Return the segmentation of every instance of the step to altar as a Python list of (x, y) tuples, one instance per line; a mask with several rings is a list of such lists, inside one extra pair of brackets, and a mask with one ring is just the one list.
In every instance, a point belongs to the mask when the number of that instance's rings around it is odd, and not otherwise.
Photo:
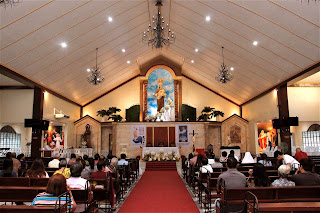
[(175, 161), (157, 161), (153, 162), (146, 162), (146, 170), (144, 171), (175, 171), (177, 170), (176, 163)]

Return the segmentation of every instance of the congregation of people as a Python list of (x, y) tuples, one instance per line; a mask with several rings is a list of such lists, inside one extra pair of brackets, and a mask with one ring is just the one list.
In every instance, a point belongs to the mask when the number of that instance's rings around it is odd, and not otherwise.
[[(2, 166), (2, 170), (0, 170), (0, 177), (18, 177), (41, 178), (49, 178), (49, 180), (45, 192), (38, 194), (30, 205), (41, 206), (54, 206), (59, 196), (65, 193), (69, 193), (71, 197), (59, 197), (65, 202), (71, 201), (71, 206), (67, 207), (74, 211), (76, 208), (76, 204), (73, 198), (71, 190), (76, 189), (81, 190), (90, 189), (90, 180), (107, 180), (108, 174), (117, 177), (115, 181), (119, 181), (119, 173), (118, 168), (123, 165), (128, 165), (125, 154), (121, 154), (121, 160), (111, 155), (105, 156), (97, 154), (94, 155), (94, 158), (90, 158), (86, 155), (82, 156), (77, 156), (72, 153), (70, 159), (60, 158), (60, 154), (56, 153), (52, 160), (48, 164), (48, 169), (52, 170), (57, 169), (50, 178), (43, 161), (41, 158), (34, 159), (29, 169), (24, 154), (17, 155), (9, 152), (3, 161)], [(23, 202), (17, 202), (16, 205), (23, 205)], [(92, 199), (92, 191), (89, 195), (89, 199)]]

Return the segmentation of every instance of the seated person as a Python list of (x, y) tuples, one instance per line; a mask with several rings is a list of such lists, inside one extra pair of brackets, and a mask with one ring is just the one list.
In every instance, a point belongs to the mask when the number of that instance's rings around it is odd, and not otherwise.
[(244, 157), (241, 163), (244, 164), (250, 164), (255, 163), (255, 161), (252, 156), (250, 152), (246, 152)]
[(290, 182), (287, 178), (290, 173), (291, 169), (289, 165), (281, 165), (278, 169), (278, 171), (279, 179), (275, 180), (271, 185), (273, 187), (288, 187), (295, 186), (295, 183), (291, 181)]
[(49, 162), (48, 165), (49, 168), (59, 168), (59, 164), (60, 160), (59, 162), (60, 158), (60, 154), (56, 153), (54, 156), (54, 159)]
[(117, 171), (118, 159), (115, 157), (111, 159), (110, 165), (105, 168), (105, 170), (106, 172), (117, 173)]
[(294, 157), (299, 163), (300, 161), (300, 160), (304, 158), (308, 158), (308, 157), (307, 153), (302, 151), (300, 148), (296, 148), (296, 153)]
[(77, 159), (75, 154), (73, 152), (70, 157), (70, 160), (68, 162), (68, 167), (72, 166), (70, 165), (77, 162)]
[(265, 166), (272, 166), (272, 165), (271, 161), (268, 161), (268, 158), (266, 154), (262, 153), (261, 156), (262, 159), (258, 161), (260, 162), (257, 163), (260, 163), (264, 165)]
[(297, 186), (319, 186), (320, 184), (320, 178), (318, 174), (316, 173), (312, 173), (312, 171), (313, 165), (314, 165), (312, 160), (307, 158), (304, 158), (300, 160), (300, 166), (298, 170), (296, 171), (295, 175), (293, 175), (291, 179), (295, 184)]
[(70, 173), (70, 168), (67, 168), (67, 161), (64, 159), (62, 159), (59, 163), (59, 170), (55, 171), (54, 175), (57, 174), (62, 174), (66, 179), (70, 178), (71, 172)]
[(200, 171), (203, 173), (212, 173), (213, 171), (212, 167), (208, 164), (208, 160), (207, 158), (203, 158), (202, 161), (202, 167), (200, 167)]
[(223, 166), (221, 162), (220, 164), (220, 157), (219, 156), (215, 156), (214, 163), (210, 164), (212, 168), (222, 168)]
[(222, 163), (227, 162), (227, 158), (228, 160), (227, 156), (227, 152), (225, 150), (224, 152), (223, 150), (222, 155), (220, 158), (220, 162)]
[(12, 159), (4, 159), (3, 163), (3, 167), (1, 171), (0, 172), (0, 177), (17, 177), (17, 173), (13, 170), (13, 163)]
[(100, 158), (100, 156), (97, 152), (94, 156), (94, 165), (98, 165), (97, 164)]
[(282, 152), (278, 152), (277, 160), (278, 160), (281, 165), (281, 160), (283, 164), (283, 165), (287, 165), (291, 167), (290, 168), (294, 169), (298, 169), (300, 165), (300, 163), (295, 159), (291, 156), (287, 154), (283, 154)]
[(39, 158), (38, 158), (33, 161), (33, 162), (30, 169), (26, 172), (26, 177), (30, 177), (43, 178), (49, 178), (49, 176), (47, 172), (45, 171), (45, 167), (43, 161)]
[(83, 166), (79, 163), (77, 162), (72, 164), (71, 163), (70, 170), (71, 172), (71, 176), (68, 180), (67, 178), (67, 185), (72, 189), (85, 189), (86, 187), (87, 180), (83, 178), (81, 178), (81, 174)]
[[(264, 165), (259, 163), (255, 163), (257, 164), (254, 164), (252, 172), (252, 177), (251, 175), (251, 171), (249, 171), (249, 178), (247, 181), (247, 186), (250, 187), (269, 187), (271, 183), (271, 181), (266, 172)], [(253, 178), (250, 178), (251, 177)]]
[(105, 164), (106, 163), (102, 160), (99, 160), (97, 164), (97, 167), (98, 171), (91, 173), (91, 179), (106, 179)]
[(124, 160), (126, 159), (126, 154), (121, 154), (121, 159), (122, 160), (118, 161), (118, 165), (120, 166), (124, 165), (128, 165), (128, 161)]
[(239, 159), (237, 155), (236, 157), (234, 150), (230, 150), (229, 156), (227, 157), (234, 157), (239, 163)]
[(191, 153), (189, 153), (188, 158), (185, 162), (186, 167), (189, 168), (190, 166), (190, 161), (193, 157), (193, 154)]
[(83, 155), (83, 160), (85, 161), (85, 165), (89, 165), (89, 163), (88, 159), (89, 159), (88, 155)]
[[(55, 174), (57, 175), (54, 175), (50, 178), (46, 188), (46, 192), (41, 193), (36, 196), (31, 204), (31, 206), (53, 206), (57, 203), (58, 197), (59, 196), (67, 191), (70, 195), (71, 201), (71, 207), (68, 206), (68, 209), (72, 208), (71, 209), (71, 211), (74, 212), (76, 208), (76, 203), (73, 198), (72, 193), (70, 189), (66, 184), (66, 180), (63, 175), (59, 174)], [(66, 196), (62, 196), (61, 199), (61, 204), (64, 204), (67, 200)]]
[[(246, 187), (246, 177), (244, 174), (240, 172), (236, 169), (238, 162), (235, 158), (231, 157), (227, 159), (227, 171), (226, 171), (219, 175), (217, 182), (217, 192), (221, 194), (221, 188), (222, 180), (223, 180), (225, 184), (225, 188), (241, 188)], [(227, 212), (242, 212), (244, 208), (244, 204), (235, 204), (233, 205), (228, 205), (227, 210)]]
[(193, 157), (190, 161), (190, 164), (195, 165), (197, 163), (198, 153), (199, 152), (195, 152)]
[[(85, 159), (83, 162), (83, 169), (81, 173), (81, 177), (85, 179), (89, 179), (91, 175), (91, 168), (89, 160), (86, 161)], [(92, 162), (93, 164), (93, 160), (92, 158)], [(94, 167), (94, 166), (95, 165), (91, 166)]]

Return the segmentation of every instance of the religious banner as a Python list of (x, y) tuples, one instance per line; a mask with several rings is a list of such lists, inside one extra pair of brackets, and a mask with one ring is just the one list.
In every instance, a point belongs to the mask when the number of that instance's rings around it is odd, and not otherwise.
[(176, 125), (176, 141), (177, 147), (191, 147), (192, 145), (190, 137), (190, 126), (188, 125)]
[(130, 143), (131, 147), (145, 147), (146, 141), (146, 126), (144, 125), (131, 125), (131, 141)]
[(278, 146), (278, 142), (277, 137), (278, 139), (277, 132), (274, 128), (273, 130), (272, 122), (267, 122), (269, 123), (258, 123), (257, 128), (258, 126), (258, 137), (259, 153), (263, 153), (262, 152), (271, 150)]

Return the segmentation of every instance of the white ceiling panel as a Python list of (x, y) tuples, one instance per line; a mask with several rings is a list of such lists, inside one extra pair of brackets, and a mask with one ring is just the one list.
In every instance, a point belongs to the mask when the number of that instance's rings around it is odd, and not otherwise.
[[(259, 1), (213, 0), (164, 0), (161, 10), (166, 22), (177, 35), (176, 42), (161, 50), (155, 50), (142, 42), (142, 34), (147, 28), (151, 17), (157, 13), (156, 0), (45, 0), (41, 1), (25, 0), (17, 6), (0, 9), (0, 62), (32, 80), (49, 88), (80, 104), (86, 103), (139, 74), (139, 66), (161, 54), (179, 64), (183, 64), (183, 74), (214, 90), (235, 102), (241, 104), (312, 65), (320, 61), (320, 31), (319, 2), (264, 0)], [(234, 79), (227, 84), (218, 83), (215, 78), (222, 62), (221, 47), (224, 46), (225, 63), (229, 68), (234, 66)], [(95, 66), (95, 50), (98, 46), (98, 66), (106, 80), (98, 86), (90, 85), (86, 80), (88, 73), (86, 69)], [(68, 48), (61, 48), (60, 42), (67, 42)], [(208, 14), (211, 18), (210, 22), (204, 21)], [(251, 45), (254, 40), (259, 42), (258, 46)], [(109, 16), (113, 18), (112, 22), (107, 21)], [(120, 50), (126, 48), (125, 54)], [(200, 49), (196, 54), (195, 48)]]

